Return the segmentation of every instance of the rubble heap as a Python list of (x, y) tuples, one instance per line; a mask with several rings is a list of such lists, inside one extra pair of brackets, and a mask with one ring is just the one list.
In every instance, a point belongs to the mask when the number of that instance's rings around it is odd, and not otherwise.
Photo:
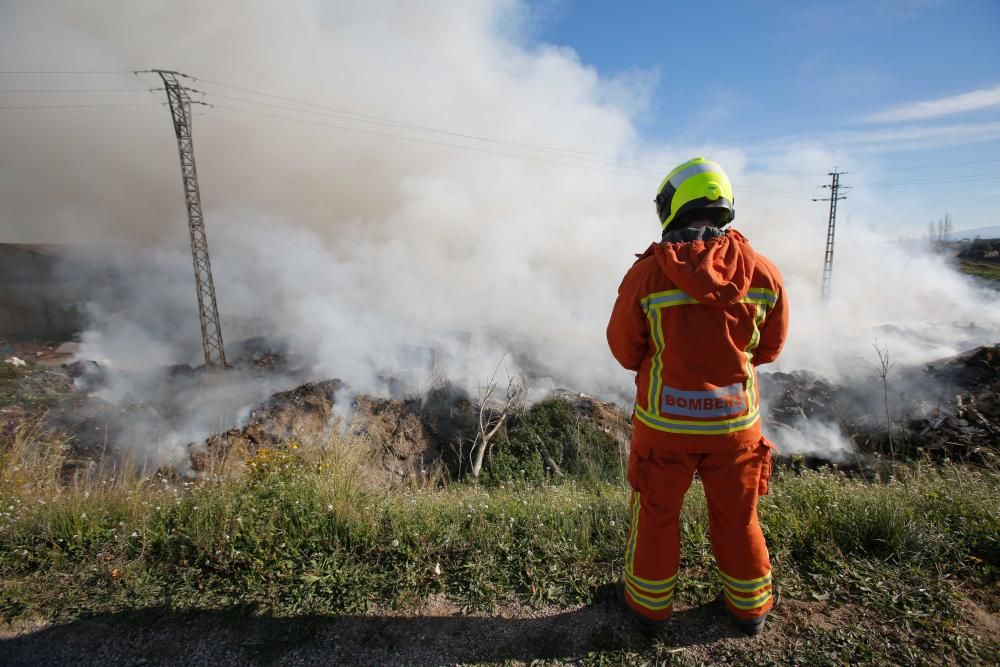
[[(920, 367), (892, 369), (884, 387), (881, 378), (873, 374), (873, 382), (865, 386), (844, 386), (833, 383), (807, 371), (761, 374), (761, 388), (767, 407), (765, 427), (775, 432), (802, 430), (804, 425), (818, 423), (835, 425), (852, 444), (856, 455), (877, 454), (907, 457), (960, 458), (966, 460), (981, 460), (989, 449), (1000, 449), (1000, 345), (983, 347)], [(886, 396), (889, 403), (892, 443), (885, 416)]]
[(987, 448), (1000, 449), (1000, 345), (978, 349), (930, 364), (925, 368), (928, 374), (957, 388), (950, 394), (954, 399), (944, 401), (936, 406), (932, 414), (924, 418), (909, 421), (904, 425), (911, 444), (933, 454), (970, 459), (982, 458)]
[[(266, 339), (250, 339), (234, 357), (242, 368), (230, 375), (216, 377), (186, 366), (150, 371), (149, 383), (158, 390), (144, 393), (148, 402), (111, 403), (98, 397), (107, 383), (106, 370), (93, 361), (53, 363), (2, 364), (0, 376), (0, 439), (12, 437), (19, 424), (41, 422), (55, 438), (66, 440), (65, 478), (87, 472), (107, 456), (155, 458), (167, 449), (180, 453), (168, 462), (186, 474), (206, 473), (233, 451), (242, 457), (295, 442), (326, 443), (333, 435), (354, 435), (367, 440), (371, 463), (392, 478), (404, 478), (436, 467), (454, 476), (467, 469), (470, 449), (479, 434), (480, 404), (459, 387), (441, 383), (422, 396), (394, 399), (353, 394), (337, 379), (307, 383), (275, 394), (253, 407), (229, 416), (238, 425), (200, 440), (189, 427), (191, 401), (206, 392), (227, 392), (226, 384), (268, 377), (295, 384), (302, 365)], [(1000, 457), (1000, 345), (983, 347), (920, 367), (892, 369), (884, 385), (873, 371), (872, 382), (844, 386), (806, 371), (761, 373), (759, 381), (765, 407), (764, 430), (777, 440), (785, 433), (809, 444), (817, 425), (825, 425), (850, 446), (841, 463), (866, 465), (864, 459), (884, 455), (980, 460)], [(620, 406), (569, 390), (556, 390), (549, 398), (563, 402), (569, 408), (517, 412), (504, 422), (490, 454), (509, 458), (510, 466), (552, 443), (537, 444), (537, 433), (547, 429), (554, 440), (562, 438), (567, 428), (594, 441), (612, 441), (626, 453), (631, 434), (630, 406)], [(566, 440), (565, 461), (575, 460), (577, 443)], [(555, 450), (539, 454), (563, 465)], [(58, 348), (51, 346), (34, 358), (44, 358)], [(31, 350), (11, 349), (31, 359)], [(892, 426), (886, 425), (886, 396)]]
[(204, 442), (191, 445), (192, 466), (199, 473), (210, 469), (234, 449), (244, 453), (251, 453), (261, 449), (281, 446), (290, 441), (309, 440), (328, 435), (333, 424), (332, 418), (338, 390), (344, 386), (338, 379), (304, 384), (292, 390), (274, 394), (264, 403), (252, 409), (245, 425), (213, 435)]

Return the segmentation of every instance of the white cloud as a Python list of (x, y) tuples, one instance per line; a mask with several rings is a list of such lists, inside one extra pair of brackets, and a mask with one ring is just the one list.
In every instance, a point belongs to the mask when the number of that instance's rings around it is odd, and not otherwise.
[(932, 126), (924, 125), (865, 130), (840, 131), (785, 137), (748, 148), (758, 155), (779, 154), (784, 153), (804, 144), (809, 145), (827, 146), (837, 150), (848, 150), (853, 154), (888, 153), (915, 150), (924, 150), (973, 143), (981, 143), (1000, 139), (1000, 122), (985, 122), (981, 123), (964, 123)]
[(868, 131), (848, 131), (829, 134), (829, 141), (833, 144), (863, 150), (901, 150), (922, 149), (973, 142), (982, 142), (1000, 137), (1000, 122), (987, 122), (983, 123), (968, 123), (939, 126), (914, 126)]
[(966, 112), (979, 110), (996, 106), (1000, 106), (1000, 85), (992, 88), (981, 89), (957, 95), (901, 105), (870, 115), (861, 120), (865, 122), (878, 123), (886, 123), (937, 118)]

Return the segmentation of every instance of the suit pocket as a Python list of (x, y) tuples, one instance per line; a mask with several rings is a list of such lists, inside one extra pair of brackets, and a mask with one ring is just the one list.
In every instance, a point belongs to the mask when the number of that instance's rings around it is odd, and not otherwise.
[(773, 465), (772, 460), (772, 453), (777, 450), (774, 445), (762, 436), (758, 448), (761, 457), (761, 461), (757, 492), (758, 496), (763, 496), (769, 494), (769, 484), (772, 472)]
[(648, 464), (648, 461), (651, 454), (650, 448), (633, 442), (630, 449), (627, 471), (627, 478), (633, 490), (640, 490), (644, 471)]

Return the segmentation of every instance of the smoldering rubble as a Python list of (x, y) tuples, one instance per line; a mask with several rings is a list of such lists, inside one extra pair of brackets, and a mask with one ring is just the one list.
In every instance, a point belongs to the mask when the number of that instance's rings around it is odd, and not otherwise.
[[(356, 393), (339, 378), (296, 383), (302, 372), (278, 345), (255, 339), (240, 347), (235, 368), (222, 374), (188, 367), (171, 367), (149, 375), (164, 385), (154, 399), (147, 391), (142, 401), (101, 398), (111, 381), (101, 365), (92, 361), (34, 364), (1, 399), (0, 416), (8, 433), (35, 420), (50, 436), (64, 440), (63, 480), (93, 475), (109, 465), (127, 465), (194, 478), (210, 475), (222, 460), (246, 458), (263, 449), (280, 449), (303, 443), (321, 446), (332, 437), (361, 436), (372, 445), (376, 470), (389, 481), (402, 481), (437, 469), (452, 477), (460, 472), (455, 457), (480, 435), (480, 408), (495, 412), (497, 405), (482, 406), (478, 396), (443, 380), (422, 393), (380, 396)], [(838, 384), (809, 371), (760, 373), (760, 383), (765, 409), (764, 431), (778, 446), (780, 456), (810, 465), (830, 464), (852, 469), (877, 467), (879, 460), (923, 458), (986, 462), (1000, 452), (1000, 345), (982, 347), (928, 364), (891, 369), (883, 379), (873, 367), (870, 382), (853, 385)], [(566, 402), (577, 416), (613, 437), (625, 453), (631, 430), (628, 407), (566, 389), (548, 393)], [(215, 428), (193, 414), (191, 406), (213, 404)], [(283, 383), (292, 387), (261, 396), (268, 388)]]
[(785, 445), (786, 453), (813, 452), (811, 447), (796, 448), (802, 440), (812, 438), (826, 440), (828, 457), (840, 463), (859, 462), (862, 457), (928, 457), (939, 460), (950, 458), (981, 462), (998, 448), (1000, 429), (1000, 345), (981, 347), (927, 364), (899, 368), (871, 366), (868, 382), (849, 386), (836, 384), (808, 371), (761, 373), (761, 387), (767, 406), (765, 426), (779, 446)]

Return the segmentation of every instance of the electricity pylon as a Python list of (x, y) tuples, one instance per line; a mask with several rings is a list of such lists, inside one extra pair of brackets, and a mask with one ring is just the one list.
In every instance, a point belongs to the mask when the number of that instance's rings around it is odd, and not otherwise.
[(813, 198), (813, 201), (830, 201), (829, 220), (821, 288), (821, 296), (824, 301), (828, 298), (831, 290), (837, 206), (837, 201), (846, 199), (846, 195), (839, 194), (840, 188), (849, 189), (845, 186), (840, 186), (839, 177), (848, 172), (840, 172), (835, 168), (834, 172), (827, 173), (832, 177), (832, 183), (821, 187), (831, 189), (831, 196), (827, 198)]
[(162, 78), (170, 109), (179, 150), (182, 177), (186, 203), (204, 353), (206, 367), (227, 367), (225, 353), (201, 204), (194, 154), (191, 126), (191, 100), (188, 89), (179, 82), (179, 78), (190, 78), (178, 72), (165, 70), (151, 70)]

